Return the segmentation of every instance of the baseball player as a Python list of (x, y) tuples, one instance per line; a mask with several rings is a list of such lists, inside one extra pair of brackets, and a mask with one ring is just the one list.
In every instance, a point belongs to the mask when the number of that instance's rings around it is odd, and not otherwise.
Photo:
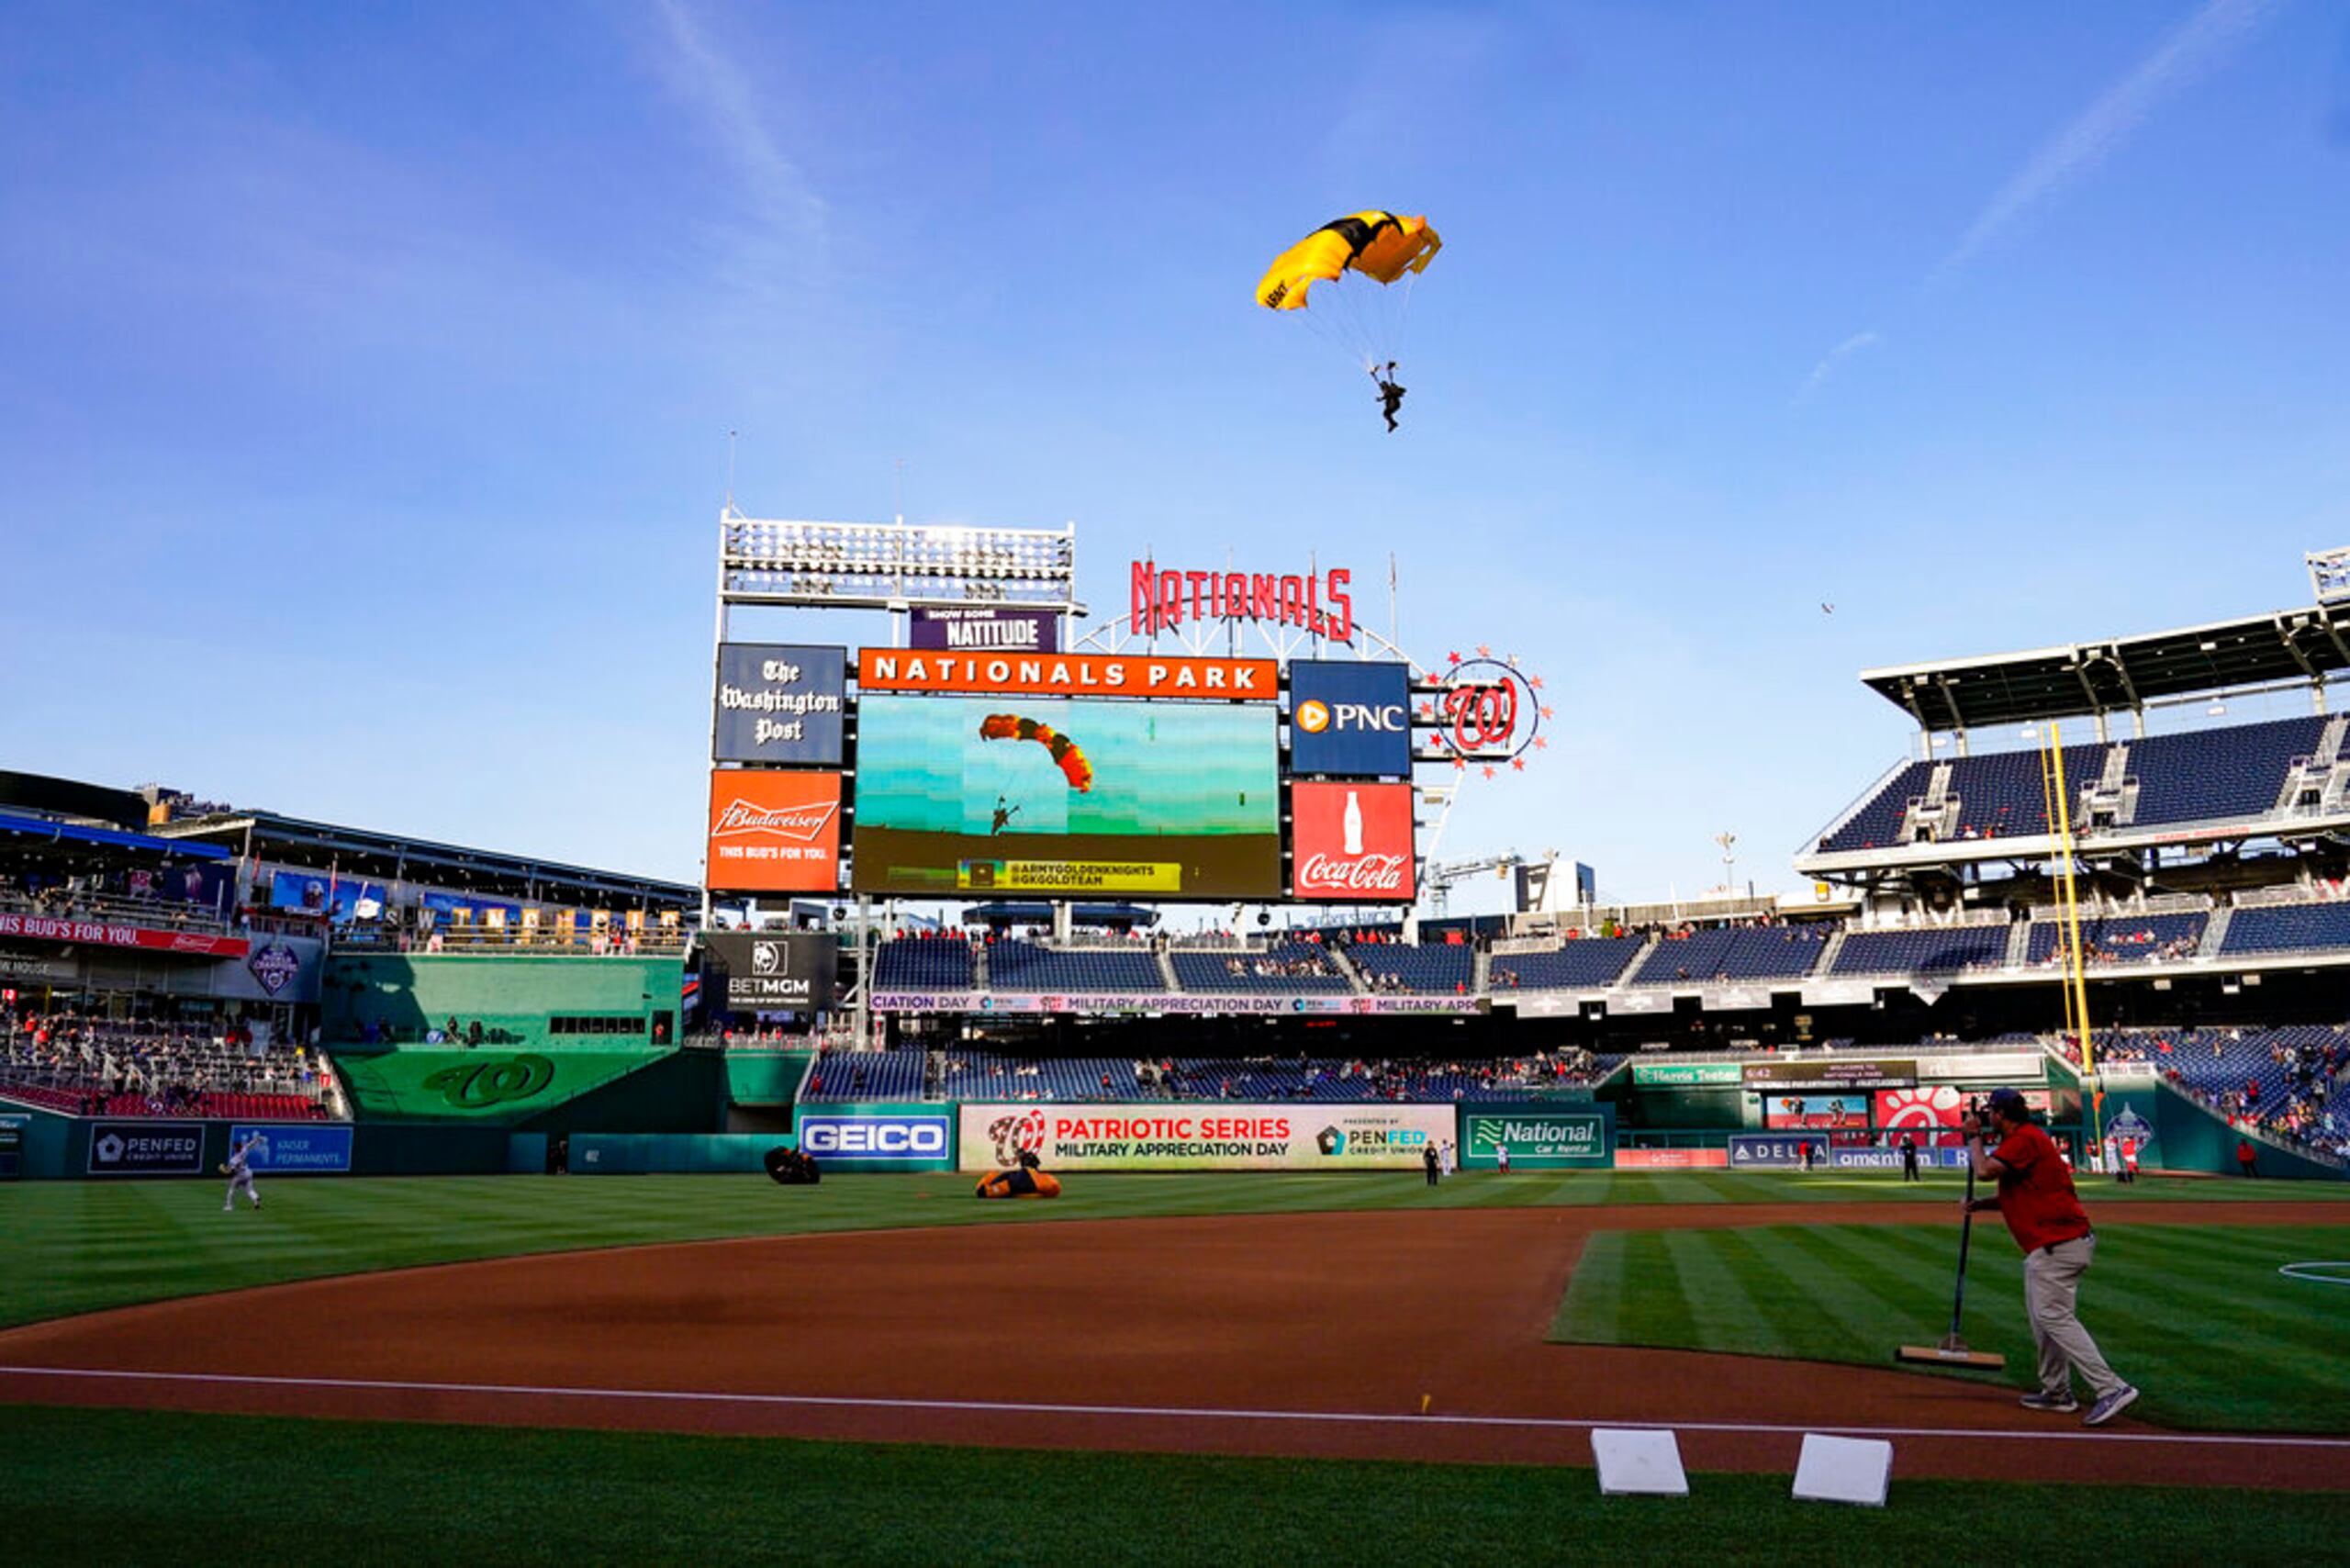
[(232, 1148), (229, 1159), (220, 1170), (230, 1178), (224, 1197), (224, 1213), (233, 1211), (235, 1195), (241, 1189), (255, 1210), (261, 1206), (261, 1201), (254, 1187), (251, 1166), (257, 1150), (266, 1152), (266, 1140), (260, 1132), (254, 1131)]

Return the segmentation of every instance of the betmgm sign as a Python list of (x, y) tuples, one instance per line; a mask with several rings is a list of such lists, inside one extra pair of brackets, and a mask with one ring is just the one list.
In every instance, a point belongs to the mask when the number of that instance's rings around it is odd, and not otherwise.
[(712, 960), (726, 970), (727, 1007), (737, 1013), (770, 1011), (811, 1012), (832, 1007), (836, 980), (837, 939), (826, 933), (711, 933), (705, 937)]

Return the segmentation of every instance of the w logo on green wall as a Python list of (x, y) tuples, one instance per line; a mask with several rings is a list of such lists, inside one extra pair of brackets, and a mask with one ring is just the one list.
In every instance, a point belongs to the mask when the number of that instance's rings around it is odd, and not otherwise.
[(531, 1098), (546, 1090), (554, 1077), (554, 1063), (543, 1054), (524, 1053), (513, 1057), (465, 1063), (439, 1070), (423, 1079), (422, 1088), (439, 1092), (450, 1106), (460, 1110), (477, 1111)]

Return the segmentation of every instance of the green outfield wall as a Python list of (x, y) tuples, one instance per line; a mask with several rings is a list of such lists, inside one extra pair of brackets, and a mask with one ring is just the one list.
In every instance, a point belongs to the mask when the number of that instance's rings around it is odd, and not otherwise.
[(725, 1058), (728, 1096), (735, 1105), (778, 1106), (792, 1103), (814, 1058), (813, 1052), (728, 1052)]
[(354, 953), (330, 955), (321, 980), (322, 1039), (330, 1050), (351, 1050), (365, 1038), (369, 1026), (399, 1045), (422, 1045), (429, 1030), (442, 1029), (453, 1017), (464, 1031), (477, 1022), (484, 1027), (484, 1047), (543, 1052), (655, 1047), (676, 1043), (683, 965), (679, 958)]
[(778, 1147), (796, 1147), (796, 1139), (789, 1134), (710, 1134), (706, 1135), (580, 1133), (570, 1137), (567, 1170), (576, 1175), (762, 1173), (765, 1154)]
[(534, 1131), (711, 1132), (722, 1126), (726, 1083), (723, 1058), (709, 1051), (546, 1052), (423, 1048), (332, 1058), (360, 1124), (471, 1124)]

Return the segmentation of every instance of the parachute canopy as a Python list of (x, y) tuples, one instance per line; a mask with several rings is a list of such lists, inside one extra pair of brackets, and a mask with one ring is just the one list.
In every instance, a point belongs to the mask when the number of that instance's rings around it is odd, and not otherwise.
[(985, 740), (1013, 739), (1035, 742), (1046, 746), (1072, 789), (1081, 793), (1091, 791), (1094, 775), (1089, 760), (1075, 742), (1042, 722), (1013, 714), (988, 715), (980, 723), (979, 734)]
[(1315, 282), (1338, 280), (1347, 272), (1355, 272), (1383, 286), (1425, 270), (1443, 241), (1424, 217), (1402, 217), (1382, 210), (1369, 210), (1334, 220), (1313, 232), (1275, 258), (1257, 286), (1257, 302), (1268, 308), (1285, 311), (1306, 308), (1310, 286)]

